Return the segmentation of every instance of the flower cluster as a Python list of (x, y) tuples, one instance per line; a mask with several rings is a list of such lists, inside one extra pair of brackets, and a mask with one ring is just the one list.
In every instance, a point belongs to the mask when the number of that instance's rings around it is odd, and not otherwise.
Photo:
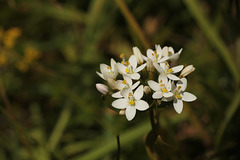
[[(96, 72), (101, 78), (107, 81), (108, 86), (101, 84), (96, 84), (96, 88), (104, 95), (108, 94), (115, 98), (112, 103), (113, 108), (120, 109), (119, 115), (126, 115), (127, 120), (131, 121), (136, 115), (136, 110), (143, 111), (147, 110), (150, 106), (154, 100), (160, 100), (166, 102), (173, 101), (173, 106), (176, 112), (180, 114), (183, 108), (183, 101), (188, 102), (196, 100), (196, 96), (188, 92), (184, 92), (187, 86), (187, 81), (186, 76), (195, 70), (192, 64), (184, 68), (184, 65), (172, 66), (170, 65), (172, 61), (177, 61), (182, 51), (182, 49), (175, 53), (174, 48), (166, 46), (162, 48), (158, 45), (155, 45), (155, 50), (149, 49), (147, 50), (146, 55), (142, 55), (140, 51), (137, 47), (133, 47), (133, 53), (128, 60), (125, 58), (124, 54), (120, 54), (121, 62), (117, 62), (111, 58), (110, 65), (100, 64), (100, 72)], [(148, 94), (153, 91), (151, 98), (144, 98), (144, 95)], [(109, 86), (112, 89), (109, 92)]]

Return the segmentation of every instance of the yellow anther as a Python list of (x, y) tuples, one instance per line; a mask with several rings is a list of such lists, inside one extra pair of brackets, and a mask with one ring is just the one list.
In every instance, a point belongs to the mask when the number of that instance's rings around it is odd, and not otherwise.
[(161, 83), (160, 86), (164, 86), (165, 85)]
[(165, 89), (162, 89), (162, 93), (163, 91), (164, 93), (167, 92), (167, 89), (163, 88)]
[(170, 51), (169, 50), (168, 55), (171, 55), (173, 53)]
[(160, 83), (162, 83), (162, 80), (160, 80)]
[(120, 58), (123, 58), (124, 56), (123, 52), (121, 55), (120, 53)]
[(130, 64), (129, 61), (126, 61), (125, 64), (127, 66)]
[(123, 80), (122, 83), (125, 84), (128, 82), (125, 80)]
[(134, 105), (136, 103), (132, 100), (128, 102), (130, 106), (131, 105)]
[(168, 73), (171, 73), (173, 71), (171, 67), (169, 70), (168, 68)]
[(129, 96), (133, 96), (133, 94), (131, 93), (129, 93)]
[(176, 98), (180, 99), (181, 97), (182, 99), (181, 95), (176, 95)]
[(127, 73), (129, 73), (129, 69), (127, 67), (125, 71)]
[(110, 66), (106, 66), (108, 67), (106, 68), (110, 70), (112, 68)]
[(121, 64), (123, 64), (123, 61), (121, 61)]
[(178, 86), (178, 90), (182, 89), (181, 88), (181, 86)]

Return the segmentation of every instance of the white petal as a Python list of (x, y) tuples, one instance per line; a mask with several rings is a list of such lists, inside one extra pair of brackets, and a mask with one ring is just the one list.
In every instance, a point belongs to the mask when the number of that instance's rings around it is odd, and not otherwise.
[(121, 91), (119, 91), (117, 92), (112, 94), (112, 97), (117, 98), (122, 98), (123, 96), (122, 94), (121, 96)]
[(126, 110), (126, 114), (125, 112), (127, 120), (130, 121), (135, 117), (136, 113), (136, 108), (133, 106), (127, 106)]
[(168, 57), (162, 57), (162, 58), (158, 60), (158, 63), (162, 63), (168, 60), (170, 58)]
[(163, 93), (159, 91), (158, 91), (154, 93), (153, 93), (152, 97), (154, 98), (152, 99), (159, 99), (163, 97)]
[(128, 100), (123, 98), (122, 99), (118, 99), (112, 102), (112, 106), (115, 108), (120, 109), (125, 109), (128, 105)]
[(129, 75), (133, 80), (137, 80), (140, 79), (140, 74), (138, 73), (134, 73)]
[(140, 83), (140, 81), (138, 81), (132, 85), (132, 90), (134, 90)]
[(147, 57), (152, 60), (154, 59), (154, 54), (153, 56), (154, 52), (152, 49), (148, 49), (147, 52)]
[(177, 73), (181, 71), (183, 69), (184, 65), (177, 65), (179, 66), (172, 67), (172, 71), (174, 71), (171, 73)]
[(156, 70), (160, 73), (164, 73), (164, 71), (162, 67), (156, 63), (153, 63), (154, 66)]
[(165, 92), (167, 93), (163, 93), (163, 96), (167, 98), (172, 97), (174, 94), (171, 92)]
[(160, 90), (160, 86), (159, 83), (156, 82), (152, 80), (149, 80), (148, 83), (149, 87), (153, 90), (156, 91)]
[(129, 93), (132, 93), (133, 94), (131, 89), (129, 88), (125, 88), (121, 91), (121, 95), (123, 95), (125, 99), (129, 99), (128, 98)]
[(142, 56), (145, 61), (147, 61), (148, 57), (147, 57), (143, 55)]
[(102, 79), (107, 80), (102, 76), (104, 75), (98, 72), (96, 72)]
[(133, 55), (129, 58), (129, 62), (130, 64), (133, 68), (133, 70), (136, 69), (137, 65), (137, 57), (136, 59), (135, 55)]
[(135, 102), (136, 103), (135, 106), (137, 110), (144, 111), (148, 109), (149, 108), (149, 104), (143, 100), (140, 100)]
[(161, 100), (165, 102), (168, 102), (173, 100), (174, 98), (175, 97), (170, 97), (166, 98), (168, 97), (163, 97)]
[(159, 83), (161, 80), (163, 84), (167, 84), (168, 80), (167, 76), (164, 74), (160, 74), (158, 78)]
[(172, 80), (176, 80), (174, 81), (179, 80), (180, 80), (180, 78), (172, 74), (167, 74), (167, 77)]
[(112, 57), (110, 61), (111, 65), (111, 68), (114, 68), (115, 64), (116, 66), (116, 62)]
[(157, 53), (159, 57), (162, 57), (162, 51), (160, 45), (155, 45), (155, 48)]
[(184, 92), (182, 95), (182, 100), (187, 102), (191, 102), (197, 99), (198, 98), (194, 95), (188, 92)]
[(167, 46), (165, 46), (162, 50), (162, 54), (164, 57), (168, 57), (168, 50), (169, 50)]
[(125, 72), (127, 67), (124, 65), (120, 63), (117, 63), (117, 67), (119, 72), (122, 74), (126, 74), (126, 72)]
[(174, 99), (173, 104), (175, 110), (179, 115), (181, 113), (183, 108), (183, 104), (182, 100)]
[(178, 87), (180, 86), (182, 87), (178, 90), (182, 91), (186, 91), (185, 90), (187, 86), (187, 79), (186, 78), (182, 78), (177, 82), (176, 86)]
[(142, 98), (143, 94), (143, 85), (142, 85), (138, 87), (134, 93), (134, 96), (136, 100), (140, 100)]
[(144, 67), (145, 69), (146, 64), (147, 63), (143, 64), (135, 69), (134, 71), (135, 73), (141, 71)]
[(124, 80), (125, 80), (128, 82), (126, 83), (130, 85), (128, 86), (132, 86), (132, 80), (129, 75), (123, 75)]

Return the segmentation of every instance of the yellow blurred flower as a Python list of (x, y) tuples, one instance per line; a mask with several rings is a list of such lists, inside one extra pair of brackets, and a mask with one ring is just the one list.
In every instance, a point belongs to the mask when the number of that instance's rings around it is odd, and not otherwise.
[(5, 54), (4, 53), (0, 53), (0, 65), (5, 65), (7, 61), (7, 58)]
[(4, 33), (3, 38), (3, 43), (6, 48), (12, 48), (14, 45), (16, 40), (21, 34), (21, 30), (19, 28), (15, 27), (13, 28), (11, 28)]
[(19, 71), (24, 72), (26, 72), (28, 70), (28, 66), (25, 62), (21, 61), (19, 61), (18, 63), (17, 61), (16, 67)]
[(22, 60), (28, 64), (32, 63), (33, 61), (38, 59), (39, 57), (40, 59), (41, 53), (39, 51), (34, 48), (30, 47), (27, 47), (25, 50), (24, 55), (24, 59)]

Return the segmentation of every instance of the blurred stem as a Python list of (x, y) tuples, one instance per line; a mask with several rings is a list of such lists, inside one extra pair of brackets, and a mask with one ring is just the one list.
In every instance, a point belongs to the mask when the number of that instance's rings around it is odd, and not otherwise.
[[(116, 142), (111, 139), (108, 140), (103, 143), (105, 144), (98, 144), (100, 145), (85, 154), (79, 156), (71, 160), (88, 160), (99, 159), (109, 153), (113, 151), (117, 148), (116, 143)], [(121, 145), (123, 146), (127, 146), (137, 140), (145, 134), (147, 133), (150, 128), (149, 123), (144, 121), (144, 122), (133, 128), (128, 130), (125, 132), (121, 134)]]
[[(17, 124), (18, 125), (14, 125), (18, 136), (19, 136), (20, 141), (24, 147), (25, 147), (27, 151), (31, 158), (32, 156), (32, 152), (28, 142), (25, 135), (24, 136), (21, 126), (16, 122), (18, 122), (14, 113), (10, 102), (7, 96), (3, 82), (3, 80), (1, 77), (0, 82), (0, 95), (2, 99), (4, 104), (6, 107), (6, 112), (7, 110), (6, 114), (8, 117), (13, 123), (13, 124)], [(5, 74), (2, 74), (2, 78), (3, 76)]]
[(115, 0), (122, 13), (125, 17), (130, 26), (131, 26), (138, 36), (141, 41), (142, 41), (143, 45), (145, 48), (146, 49), (151, 47), (151, 46), (145, 36), (143, 31), (142, 30), (134, 17), (126, 5), (123, 0)]
[(119, 136), (120, 138), (119, 133), (116, 138), (117, 138), (117, 142), (118, 150), (117, 156), (117, 160), (120, 160), (120, 154), (121, 150), (120, 145), (120, 140)]
[(234, 114), (238, 108), (240, 103), (240, 88), (235, 94), (234, 98), (233, 98), (232, 102), (227, 108), (225, 119), (223, 121), (220, 125), (216, 134), (215, 147), (215, 149), (219, 149), (218, 148), (221, 142), (223, 135), (224, 132), (228, 124), (232, 118)]
[(227, 66), (231, 72), (237, 83), (238, 85), (240, 81), (240, 77), (239, 72), (230, 53), (228, 49), (219, 35), (213, 26), (207, 19), (207, 18), (203, 13), (197, 0), (183, 0), (185, 4), (189, 10), (192, 14), (193, 17), (199, 25), (199, 27), (200, 27), (207, 38), (218, 51), (220, 55), (225, 62)]
[(64, 107), (64, 108), (61, 113), (59, 118), (51, 135), (49, 139), (48, 145), (48, 149), (51, 151), (54, 151), (55, 148), (59, 142), (59, 140), (61, 137), (65, 128), (66, 128), (67, 124), (68, 121), (71, 115), (71, 109), (70, 104), (66, 104)]

